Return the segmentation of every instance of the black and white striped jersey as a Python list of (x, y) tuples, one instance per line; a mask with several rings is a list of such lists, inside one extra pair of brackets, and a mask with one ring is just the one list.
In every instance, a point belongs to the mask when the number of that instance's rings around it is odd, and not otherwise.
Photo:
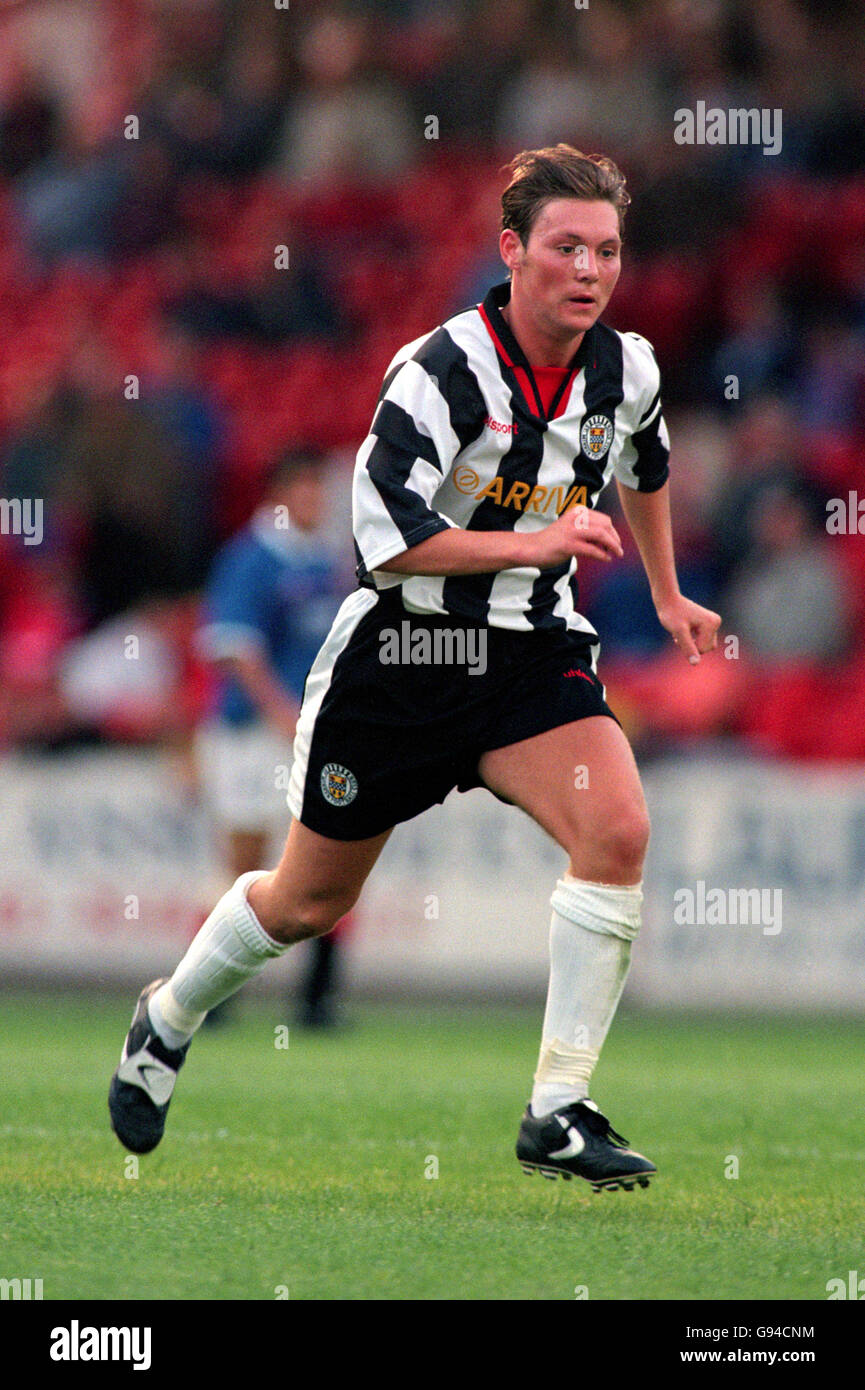
[(511, 293), (507, 282), (492, 289), (482, 304), (457, 314), (435, 330), (403, 347), (389, 365), (370, 432), (357, 456), (353, 490), (354, 532), (360, 584), (380, 590), (400, 583), (406, 610), (453, 615), (467, 622), (520, 630), (568, 627), (595, 635), (593, 627), (577, 610), (576, 559), (554, 569), (516, 568), (493, 574), (439, 577), (393, 575), (376, 567), (443, 529), (535, 531), (580, 502), (592, 508), (612, 475), (630, 488), (654, 492), (668, 479), (669, 442), (661, 410), (658, 366), (651, 345), (636, 333), (620, 333), (598, 322), (587, 331), (547, 410), (532, 369), (501, 313)]

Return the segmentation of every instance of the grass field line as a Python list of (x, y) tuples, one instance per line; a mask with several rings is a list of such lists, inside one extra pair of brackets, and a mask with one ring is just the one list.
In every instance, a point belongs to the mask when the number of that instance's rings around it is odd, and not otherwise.
[[(766, 1155), (797, 1159), (860, 1162), (865, 1162), (865, 1149), (849, 1149), (833, 1147), (831, 1151), (812, 1146), (793, 1146), (761, 1143), (761, 1152)], [(41, 1126), (7, 1123), (0, 1126), (0, 1138), (35, 1139), (53, 1140), (61, 1135), (65, 1139), (93, 1140), (93, 1127), (60, 1128), (52, 1129)], [(246, 1144), (261, 1146), (263, 1139), (262, 1133), (240, 1133), (224, 1126), (213, 1130), (200, 1130), (175, 1133), (177, 1145), (198, 1145), (229, 1141), (233, 1144)], [(691, 1140), (669, 1144), (655, 1142), (652, 1147), (655, 1155), (707, 1156), (717, 1160), (719, 1144), (695, 1143)], [(409, 1136), (401, 1136), (393, 1140), (382, 1138), (382, 1147), (423, 1148), (427, 1141)], [(747, 1146), (739, 1142), (733, 1144), (731, 1149), (743, 1149)], [(290, 1142), (293, 1136), (286, 1130), (286, 1143)], [(372, 1141), (368, 1141), (370, 1146), (378, 1146)]]

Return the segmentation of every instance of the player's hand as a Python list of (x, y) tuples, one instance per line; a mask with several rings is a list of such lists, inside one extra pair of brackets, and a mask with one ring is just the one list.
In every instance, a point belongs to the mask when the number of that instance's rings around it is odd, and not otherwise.
[(608, 561), (623, 554), (621, 541), (608, 515), (583, 506), (578, 506), (570, 510), (532, 537), (535, 544), (537, 557), (534, 562), (540, 569), (551, 568), (580, 556)]
[(693, 602), (682, 595), (671, 602), (657, 607), (656, 611), (661, 624), (671, 635), (674, 641), (691, 664), (698, 664), (701, 655), (717, 647), (718, 631), (722, 620), (720, 615)]

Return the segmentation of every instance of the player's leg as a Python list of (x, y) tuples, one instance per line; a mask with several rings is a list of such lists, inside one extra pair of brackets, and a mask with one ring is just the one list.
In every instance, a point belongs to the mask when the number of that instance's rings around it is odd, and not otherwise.
[(535, 1087), (520, 1141), (525, 1155), (564, 1154), (577, 1174), (602, 1181), (605, 1174), (645, 1175), (655, 1169), (638, 1154), (628, 1158), (604, 1119), (585, 1106), (591, 1076), (617, 1007), (627, 975), (632, 942), (640, 926), (642, 865), (649, 834), (648, 818), (635, 760), (621, 728), (608, 716), (592, 716), (483, 755), (478, 769), (488, 787), (526, 811), (559, 843), (569, 856), (569, 870), (553, 891), (550, 942), (550, 980)]
[(275, 870), (260, 875), (250, 889), (249, 899), (264, 929), (279, 943), (286, 946), (329, 930), (353, 907), (368, 876), (389, 837), (391, 829), (367, 839), (342, 841), (320, 835), (295, 820), (291, 825), (282, 857)]
[[(285, 823), (285, 796), (276, 786), (275, 769), (290, 760), (290, 744), (259, 719), (236, 727), (219, 718), (202, 724), (196, 735), (195, 748), (201, 787), (221, 862), (225, 867), (226, 888), (244, 875), (260, 870), (269, 860), (273, 827)], [(237, 1000), (234, 996), (208, 1012), (206, 1024), (217, 1026), (232, 1017)]]
[[(357, 897), (350, 880), (343, 883), (334, 876), (333, 859), (325, 852), (323, 859), (309, 852), (309, 845), (301, 838), (299, 846), (291, 834), (270, 892), (276, 894), (277, 902), (266, 901), (260, 909), (265, 913), (274, 912), (273, 931), (280, 931), (279, 914), (289, 914), (289, 921), (302, 922), (306, 920), (311, 904), (305, 905), (295, 899), (285, 900), (283, 894), (300, 880), (294, 871), (295, 858), (299, 854), (303, 859), (306, 871), (305, 888), (319, 902), (323, 892), (333, 892), (337, 896), (327, 912), (326, 922), (330, 922), (332, 912), (338, 912), (334, 922), (317, 929), (318, 921), (314, 920), (304, 928), (303, 934), (312, 937), (310, 948), (313, 954), (308, 973), (302, 988), (303, 1005), (300, 1017), (304, 1026), (315, 1027), (326, 1026), (330, 1019), (330, 998), (333, 992), (339, 932), (334, 929), (342, 923)], [(390, 831), (373, 841), (350, 842), (356, 845), (379, 845), (374, 854), (376, 858), (388, 836)], [(253, 889), (267, 898), (267, 884)], [(341, 902), (348, 904), (344, 913), (338, 910)], [(326, 846), (334, 842), (325, 839)]]
[(213, 910), (170, 979), (154, 996), (149, 1010), (154, 1024), (167, 1045), (177, 1047), (187, 1043), (207, 1012), (235, 992), (243, 983), (259, 974), (270, 958), (280, 955), (293, 943), (330, 930), (355, 902), (390, 832), (361, 841), (339, 841), (322, 836), (293, 820), (279, 865), (274, 871), (257, 870), (241, 876)]
[(598, 715), (578, 720), (482, 755), (478, 767), (485, 784), (529, 813), (568, 853), (572, 875), (626, 885), (639, 882), (649, 835), (649, 821), (639, 775), (632, 750), (620, 726), (608, 716)]
[(118, 1070), (112, 1080), (109, 1102), (113, 1128), (125, 1146), (138, 1152), (148, 1152), (160, 1141), (175, 1080), (194, 1034), (209, 1011), (262, 971), (269, 960), (280, 955), (294, 942), (330, 930), (354, 904), (390, 832), (359, 841), (339, 841), (323, 837), (294, 820), (279, 864), (275, 870), (243, 874), (220, 900), (195, 937), (170, 980), (155, 982), (141, 994)]
[[(224, 856), (229, 872), (229, 882), (234, 883), (240, 876), (260, 869), (266, 858), (270, 837), (265, 830), (228, 829), (225, 835), (225, 849)], [(223, 1026), (233, 1018), (236, 997), (232, 997), (208, 1012), (205, 1021), (207, 1026)]]

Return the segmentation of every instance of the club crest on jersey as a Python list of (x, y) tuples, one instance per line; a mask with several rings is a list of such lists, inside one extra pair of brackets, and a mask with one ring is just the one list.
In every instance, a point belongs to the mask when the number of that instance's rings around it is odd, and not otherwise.
[(334, 763), (330, 763), (324, 766), (321, 776), (321, 788), (323, 796), (332, 805), (340, 807), (347, 805), (355, 799), (358, 789), (358, 783), (353, 773), (343, 766)]
[(601, 415), (593, 415), (585, 420), (581, 428), (580, 440), (582, 450), (585, 456), (595, 459), (599, 459), (606, 455), (613, 440), (614, 434), (613, 424), (607, 416)]

